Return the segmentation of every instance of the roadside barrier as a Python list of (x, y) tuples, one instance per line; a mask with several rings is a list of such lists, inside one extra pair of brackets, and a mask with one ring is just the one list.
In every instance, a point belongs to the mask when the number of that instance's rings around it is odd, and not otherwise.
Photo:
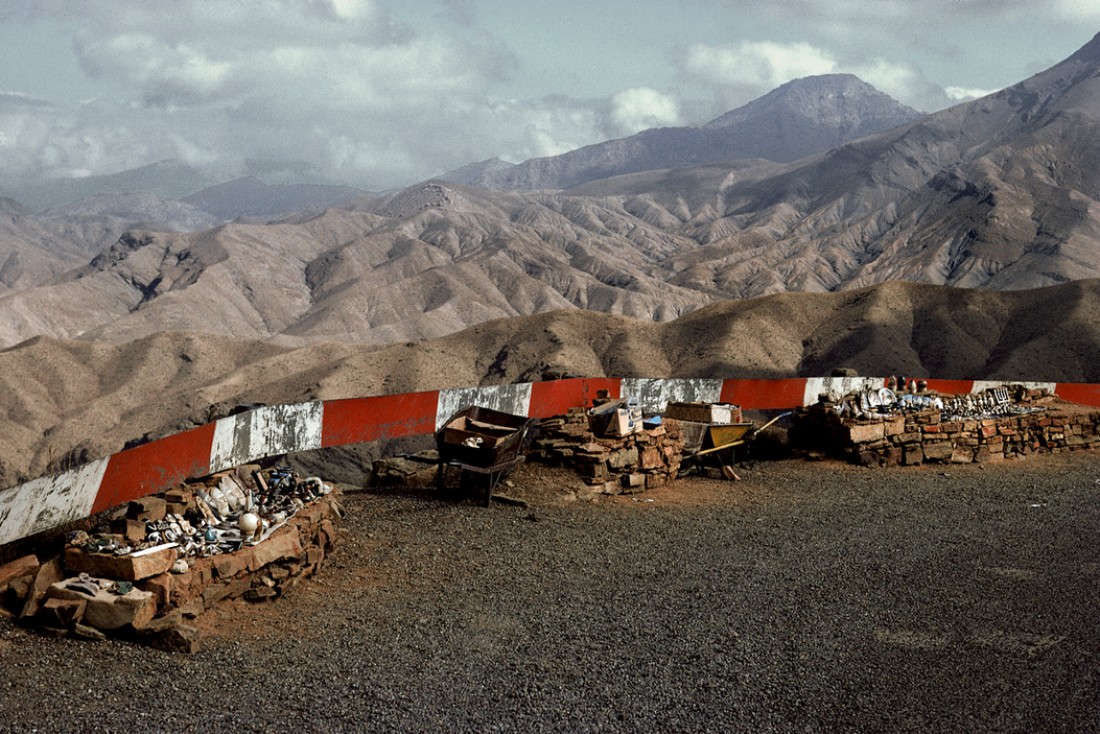
[[(857, 377), (749, 379), (577, 378), (551, 381), (453, 389), (260, 407), (113, 454), (66, 472), (38, 478), (0, 492), (0, 545), (51, 529), (196, 478), (261, 459), (288, 453), (434, 433), (453, 413), (473, 404), (536, 419), (565, 414), (569, 408), (589, 406), (599, 390), (607, 390), (611, 397), (637, 396), (644, 411), (661, 412), (669, 401), (736, 403), (746, 410), (782, 410), (813, 404), (821, 393), (833, 392), (843, 394), (865, 387), (883, 387), (887, 378)], [(930, 380), (928, 389), (955, 394), (975, 393), (1000, 384), (1020, 384), (1047, 390), (1069, 401), (1100, 408), (1100, 384), (1005, 381)]]

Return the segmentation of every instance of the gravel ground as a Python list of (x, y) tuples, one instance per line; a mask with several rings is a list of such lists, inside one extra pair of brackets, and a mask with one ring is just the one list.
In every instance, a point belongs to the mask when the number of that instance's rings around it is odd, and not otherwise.
[(530, 498), (530, 508), (440, 503), (426, 496), (349, 494), (345, 538), (323, 572), (274, 604), (226, 607), (195, 656), (171, 655), (128, 644), (53, 640), (0, 622), (0, 731), (519, 731), (955, 731), (978, 732), (1100, 731), (1100, 454), (1075, 454), (982, 468), (865, 470), (829, 463), (779, 462), (742, 470), (740, 484), (687, 479), (674, 488), (593, 504), (563, 502), (549, 470), (526, 466), (511, 492)]

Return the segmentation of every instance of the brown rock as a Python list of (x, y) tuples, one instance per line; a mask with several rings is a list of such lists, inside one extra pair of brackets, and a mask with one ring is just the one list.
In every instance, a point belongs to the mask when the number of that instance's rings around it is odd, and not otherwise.
[(6, 589), (12, 581), (20, 577), (33, 575), (38, 571), (40, 564), (37, 557), (33, 554), (29, 554), (14, 560), (0, 567), (0, 591)]
[(201, 648), (201, 634), (198, 629), (190, 625), (180, 623), (172, 626), (148, 639), (148, 644), (152, 647), (161, 651), (178, 653), (191, 654), (197, 653)]
[(848, 426), (848, 440), (855, 445), (881, 440), (885, 437), (884, 423), (879, 422), (864, 424), (853, 424)]
[(661, 453), (656, 447), (647, 447), (641, 452), (640, 459), (640, 468), (643, 470), (657, 469), (663, 464)]
[(159, 608), (163, 608), (169, 605), (171, 598), (171, 594), (174, 583), (174, 576), (169, 573), (163, 573), (145, 580), (140, 584), (140, 588), (146, 591), (153, 593)]
[(40, 566), (33, 583), (25, 601), (20, 617), (22, 619), (30, 618), (36, 614), (50, 587), (63, 579), (64, 575), (60, 558), (52, 558)]
[(205, 588), (202, 592), (202, 599), (205, 610), (211, 609), (215, 604), (228, 596), (232, 590), (230, 584), (226, 583), (213, 583)]
[(140, 630), (152, 620), (157, 610), (157, 605), (153, 593), (136, 588), (123, 596), (102, 590), (87, 601), (87, 608), (84, 615), (84, 623), (101, 630), (114, 630), (128, 626)]
[(336, 544), (337, 536), (335, 525), (329, 520), (323, 520), (320, 526), (320, 532), (324, 537), (324, 542), (323, 544), (326, 550), (332, 550)]
[(227, 579), (247, 570), (252, 560), (253, 548), (249, 546), (245, 546), (236, 552), (217, 555), (213, 557), (213, 568), (218, 578)]
[(608, 455), (607, 463), (610, 468), (614, 470), (619, 470), (633, 467), (638, 465), (639, 459), (639, 452), (637, 448), (633, 447), (628, 449), (621, 449)]
[(925, 460), (935, 462), (945, 462), (950, 460), (954, 451), (950, 443), (936, 443), (924, 444), (923, 451)]
[(278, 593), (273, 587), (259, 586), (250, 588), (242, 597), (249, 601), (260, 601), (277, 597)]
[(123, 556), (101, 553), (87, 553), (78, 548), (68, 547), (65, 553), (65, 565), (70, 572), (87, 573), (92, 576), (133, 581), (140, 580), (167, 572), (178, 556), (178, 549), (174, 547), (164, 548), (150, 552), (140, 551)]
[(902, 434), (906, 431), (906, 423), (905, 416), (896, 416), (898, 417), (886, 421), (884, 424), (884, 432), (887, 437)]
[(252, 548), (252, 558), (249, 564), (249, 570), (256, 571), (270, 564), (286, 558), (299, 558), (302, 554), (302, 549), (296, 528), (289, 525), (277, 531), (270, 537)]
[(117, 519), (111, 522), (111, 532), (121, 535), (127, 542), (134, 543), (138, 543), (144, 541), (146, 537), (146, 524), (144, 520), (122, 519)]
[(251, 586), (252, 581), (251, 577), (245, 577), (233, 579), (227, 583), (228, 588), (226, 596), (233, 599), (238, 598), (248, 591)]
[(148, 496), (130, 502), (127, 507), (127, 519), (134, 520), (155, 522), (163, 519), (167, 513), (166, 499), (162, 497), (152, 496)]
[(645, 484), (645, 489), (653, 489), (659, 487), (664, 486), (669, 482), (669, 478), (665, 475), (659, 474), (651, 474), (646, 475)]
[(961, 464), (968, 463), (972, 463), (974, 459), (974, 450), (967, 447), (959, 447), (954, 449), (950, 457), (951, 463)]
[(50, 598), (45, 600), (41, 607), (38, 616), (44, 624), (52, 626), (70, 628), (82, 620), (87, 607), (87, 600)]

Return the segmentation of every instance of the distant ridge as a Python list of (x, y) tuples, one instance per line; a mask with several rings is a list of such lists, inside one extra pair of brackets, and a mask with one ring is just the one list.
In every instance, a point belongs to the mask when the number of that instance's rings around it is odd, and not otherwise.
[(130, 439), (173, 433), (209, 421), (210, 407), (252, 402), (272, 404), (539, 380), (545, 371), (598, 377), (761, 378), (825, 375), (837, 367), (850, 367), (864, 375), (898, 374), (942, 378), (1100, 383), (1100, 280), (1034, 290), (995, 292), (896, 283), (842, 293), (781, 295), (718, 303), (664, 324), (572, 309), (484, 323), (441, 339), (383, 347), (328, 343), (294, 347), (267, 341), (164, 331), (125, 343), (37, 338), (0, 352), (0, 391), (11, 397), (8, 411), (0, 411), (0, 487), (49, 472), (51, 462), (84, 461), (120, 450)]
[(236, 179), (209, 187), (183, 198), (182, 201), (207, 212), (223, 221), (231, 221), (242, 217), (268, 220), (311, 209), (322, 209), (367, 194), (363, 190), (347, 186), (312, 184), (282, 184), (270, 185), (250, 176)]
[(921, 113), (898, 102), (852, 75), (839, 74), (809, 77), (791, 81), (743, 107), (727, 113), (704, 126), (650, 129), (626, 138), (595, 144), (553, 157), (540, 158), (505, 167), (474, 164), (438, 178), (445, 180), (502, 189), (561, 189), (612, 176), (650, 170), (710, 164), (743, 159), (761, 158), (778, 162), (792, 161), (919, 118)]

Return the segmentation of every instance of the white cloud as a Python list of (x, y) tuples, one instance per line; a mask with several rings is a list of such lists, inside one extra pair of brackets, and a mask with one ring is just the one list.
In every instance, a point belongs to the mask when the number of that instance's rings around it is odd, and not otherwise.
[(611, 108), (609, 119), (614, 128), (613, 135), (618, 137), (630, 135), (648, 128), (673, 126), (680, 124), (680, 110), (678, 101), (669, 95), (647, 87), (639, 87), (625, 90), (612, 96), (610, 102)]
[(958, 102), (962, 102), (980, 98), (994, 93), (1000, 90), (992, 89), (964, 88), (956, 86), (947, 86), (944, 91), (949, 99)]
[(767, 41), (752, 41), (723, 46), (695, 44), (688, 48), (681, 61), (682, 71), (697, 80), (725, 86), (768, 90), (794, 78), (831, 73), (837, 69), (837, 62), (827, 51), (805, 43), (785, 44)]

